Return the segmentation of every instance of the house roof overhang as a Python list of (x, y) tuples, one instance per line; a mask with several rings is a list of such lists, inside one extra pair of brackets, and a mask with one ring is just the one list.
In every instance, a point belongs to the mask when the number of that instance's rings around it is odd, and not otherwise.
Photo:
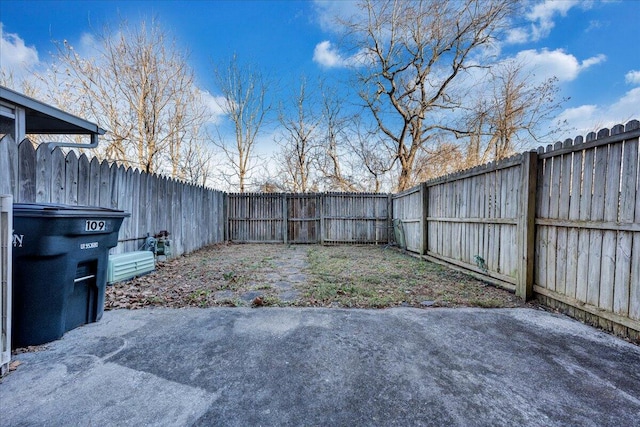
[(102, 135), (107, 132), (96, 124), (83, 119), (41, 102), (7, 88), (0, 86), (0, 102), (25, 109), (25, 130), (27, 134), (55, 134)]

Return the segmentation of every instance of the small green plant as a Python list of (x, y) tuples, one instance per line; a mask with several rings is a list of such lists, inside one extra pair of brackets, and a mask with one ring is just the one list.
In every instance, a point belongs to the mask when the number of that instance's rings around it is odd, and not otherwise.
[(486, 262), (480, 255), (476, 255), (475, 254), (474, 259), (478, 267), (485, 273), (489, 272), (486, 264)]
[(497, 308), (504, 307), (504, 303), (498, 299), (494, 298), (483, 299), (477, 298), (473, 298), (468, 301), (470, 305), (479, 307), (484, 308)]
[(208, 300), (212, 292), (208, 289), (199, 289), (194, 291), (187, 295), (185, 299), (189, 304), (193, 304), (202, 307), (206, 307), (208, 303)]
[(160, 296), (155, 295), (147, 298), (147, 302), (154, 305), (160, 305), (166, 302), (164, 298)]
[(234, 271), (230, 271), (232, 272), (227, 272), (223, 273), (223, 277), (226, 281), (235, 282), (236, 282), (238, 277)]
[(242, 301), (236, 298), (226, 298), (217, 301), (217, 304), (228, 307), (238, 307), (243, 305)]
[(376, 308), (384, 308), (393, 305), (396, 301), (398, 299), (391, 295), (379, 295), (369, 298), (366, 302), (367, 307)]
[(281, 302), (279, 298), (275, 296), (266, 296), (262, 299), (264, 307), (265, 306), (278, 306), (282, 303)]

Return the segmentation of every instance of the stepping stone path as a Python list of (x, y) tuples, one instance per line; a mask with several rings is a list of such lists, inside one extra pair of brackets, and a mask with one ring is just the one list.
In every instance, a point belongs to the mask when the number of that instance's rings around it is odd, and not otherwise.
[[(295, 302), (299, 297), (299, 291), (295, 288), (297, 284), (305, 283), (309, 277), (305, 272), (309, 266), (307, 259), (307, 248), (304, 246), (290, 246), (284, 248), (278, 253), (278, 257), (270, 261), (273, 267), (273, 269), (263, 275), (263, 281), (259, 285), (266, 285), (270, 286), (271, 290), (276, 292), (276, 297), (282, 302)], [(266, 294), (258, 289), (246, 292), (240, 296), (240, 299), (250, 304), (257, 297)]]

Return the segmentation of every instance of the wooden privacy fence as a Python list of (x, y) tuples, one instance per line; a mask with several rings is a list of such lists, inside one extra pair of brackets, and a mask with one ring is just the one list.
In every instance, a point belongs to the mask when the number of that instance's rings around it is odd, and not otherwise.
[(526, 258), (519, 241), (524, 239), (524, 233), (530, 233), (531, 224), (523, 220), (530, 204), (530, 186), (525, 177), (531, 169), (532, 154), (524, 153), (497, 164), (493, 163), (424, 183), (407, 191), (393, 196), (393, 207), (394, 219), (398, 219), (404, 232), (407, 250), (441, 261), (458, 266), (490, 278), (511, 290), (515, 290), (520, 279), (519, 272), (528, 268), (520, 263)]
[(350, 193), (289, 194), (234, 193), (228, 195), (227, 203), (228, 209), (228, 241), (248, 243), (248, 242), (346, 244), (360, 243), (367, 244), (389, 243), (390, 235), (390, 200), (388, 195), (378, 194)]
[(403, 226), (407, 249), (436, 261), (463, 268), (482, 278), (516, 291), (518, 295), (529, 299), (534, 292), (548, 299), (640, 332), (640, 173), (638, 149), (640, 122), (633, 120), (625, 126), (620, 125), (589, 134), (585, 140), (580, 137), (516, 156), (498, 163), (492, 163), (427, 182), (393, 197), (393, 218)]
[(169, 231), (173, 246), (173, 255), (180, 255), (224, 240), (224, 193), (162, 177), (141, 172), (94, 158), (90, 159), (84, 154), (79, 157), (72, 151), (65, 155), (58, 147), (52, 151), (45, 145), (40, 145), (37, 150), (27, 138), (17, 145), (10, 136), (5, 136), (0, 142), (0, 175), (0, 193), (12, 194), (14, 203), (54, 203), (96, 206), (122, 210), (132, 215), (125, 219), (119, 233), (119, 244), (111, 253), (127, 252), (139, 249), (147, 233), (153, 235), (163, 230)]
[(626, 127), (620, 125), (587, 135), (586, 141), (581, 137), (538, 150), (538, 180), (536, 206), (536, 260), (534, 292), (639, 331), (640, 311), (640, 207), (638, 153), (639, 121), (630, 121)]

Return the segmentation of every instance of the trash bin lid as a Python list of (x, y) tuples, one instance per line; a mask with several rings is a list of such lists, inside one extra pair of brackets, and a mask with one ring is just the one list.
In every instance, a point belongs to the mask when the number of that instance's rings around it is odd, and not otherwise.
[(120, 210), (91, 206), (79, 206), (59, 204), (49, 203), (15, 203), (13, 206), (13, 212), (14, 216), (23, 217), (71, 217), (75, 218), (80, 217), (92, 216), (120, 218), (129, 217), (131, 214)]

